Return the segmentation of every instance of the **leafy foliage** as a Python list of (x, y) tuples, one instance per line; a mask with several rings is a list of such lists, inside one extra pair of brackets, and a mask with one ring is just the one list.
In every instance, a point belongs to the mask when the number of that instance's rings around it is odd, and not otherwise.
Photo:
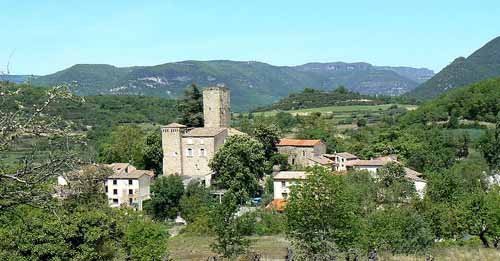
[(144, 210), (153, 217), (158, 220), (171, 219), (176, 217), (179, 211), (179, 202), (184, 192), (184, 187), (182, 181), (180, 177), (171, 175), (172, 176), (163, 176), (158, 178), (151, 186), (151, 199), (144, 202)]
[(181, 123), (188, 126), (193, 127), (202, 127), (204, 124), (203, 119), (204, 121), (203, 110), (203, 96), (201, 92), (198, 87), (194, 84), (185, 89), (184, 95), (180, 101), (178, 106), (181, 113)]
[(325, 169), (316, 167), (302, 185), (293, 187), (291, 193), (286, 209), (287, 224), (288, 224), (287, 234), (292, 241), (293, 245), (300, 255), (303, 255), (305, 260), (318, 260), (335, 259), (339, 253), (338, 251), (344, 252), (350, 249), (359, 247), (360, 233), (360, 220), (357, 214), (358, 210), (347, 185), (341, 176), (332, 175)]
[(227, 258), (233, 258), (245, 252), (249, 243), (248, 239), (245, 239), (243, 235), (244, 223), (242, 222), (242, 218), (237, 217), (236, 213), (238, 209), (238, 197), (230, 191), (223, 196), (222, 203), (215, 206), (210, 215), (211, 224), (213, 225), (213, 230), (216, 235), (216, 240), (211, 246), (214, 251)]
[(219, 148), (214, 157), (209, 164), (210, 168), (216, 173), (215, 180), (220, 187), (231, 190), (239, 200), (245, 200), (252, 196), (257, 192), (260, 180), (263, 176), (266, 170), (265, 157), (262, 144), (258, 141), (246, 135), (237, 135), (229, 137), (221, 148)]

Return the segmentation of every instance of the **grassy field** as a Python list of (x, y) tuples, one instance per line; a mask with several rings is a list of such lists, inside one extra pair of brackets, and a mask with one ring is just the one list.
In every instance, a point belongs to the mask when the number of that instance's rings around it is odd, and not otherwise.
[[(207, 260), (208, 257), (217, 255), (210, 250), (210, 245), (213, 241), (213, 237), (203, 236), (189, 236), (180, 234), (181, 235), (174, 237), (169, 240), (168, 245), (170, 256), (174, 260)], [(260, 237), (250, 237), (251, 244), (250, 245), (250, 251), (261, 254), (264, 259), (262, 260), (284, 260), (287, 252), (287, 248), (289, 245), (288, 241), (282, 236), (264, 236)]]
[[(207, 260), (207, 257), (216, 255), (210, 249), (210, 245), (213, 241), (212, 237), (180, 235), (170, 239), (168, 244), (169, 248), (170, 256), (173, 260)], [(429, 253), (436, 261), (475, 260), (491, 261), (496, 260), (500, 260), (500, 251), (493, 249), (486, 249), (479, 246), (475, 247), (467, 247), (452, 247), (431, 249)], [(250, 237), (251, 242), (250, 251), (261, 254), (263, 259), (260, 260), (284, 260), (289, 242), (282, 236), (278, 235), (274, 236)], [(425, 260), (425, 255), (392, 255), (388, 253), (379, 253), (379, 260), (402, 261), (418, 261)]]
[[(285, 111), (294, 115), (306, 115), (315, 112), (326, 113), (330, 113), (336, 115), (351, 113), (377, 112), (385, 111), (395, 104), (385, 104), (381, 105), (363, 105), (341, 106), (334, 106), (304, 109)], [(264, 112), (258, 112), (252, 113), (255, 115), (261, 115), (268, 116), (275, 115), (279, 111), (268, 111)], [(418, 107), (415, 105), (404, 105), (396, 104), (399, 107), (405, 108), (409, 110), (413, 110)]]

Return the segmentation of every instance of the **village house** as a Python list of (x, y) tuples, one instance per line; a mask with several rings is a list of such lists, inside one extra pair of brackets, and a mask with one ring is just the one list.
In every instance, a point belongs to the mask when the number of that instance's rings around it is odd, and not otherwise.
[(273, 178), (273, 192), (274, 190), (273, 199), (287, 199), (290, 193), (290, 187), (306, 179), (307, 173), (304, 171), (282, 171), (276, 174)]
[(333, 167), (333, 161), (323, 157), (326, 152), (326, 145), (323, 141), (319, 140), (297, 139), (289, 139), (285, 138), (280, 140), (278, 144), (276, 144), (278, 153), (288, 155), (288, 163), (293, 166), (304, 167), (318, 165), (329, 167)]
[(334, 163), (334, 170), (337, 171), (346, 171), (347, 169), (346, 164), (350, 161), (357, 160), (358, 158), (357, 156), (347, 152), (342, 152), (338, 153), (330, 154), (325, 154), (324, 157), (331, 159)]
[[(396, 163), (400, 163), (395, 155), (388, 155), (390, 156), (379, 157), (374, 159), (366, 160), (362, 160), (358, 159), (349, 161), (346, 164), (346, 170), (363, 170), (368, 172), (374, 176), (375, 178), (380, 168), (392, 162)], [(422, 177), (421, 179), (422, 174), (416, 171), (406, 167), (404, 167), (405, 173), (405, 177), (413, 183), (417, 192), (419, 196), (423, 197), (427, 183)]]
[[(93, 171), (99, 171), (100, 168), (105, 167), (111, 169), (112, 174), (105, 179), (103, 184), (102, 178), (95, 181), (95, 185), (103, 187), (102, 191), (106, 194), (110, 207), (116, 207), (127, 206), (142, 210), (143, 202), (144, 201), (150, 198), (150, 185), (154, 175), (154, 171), (140, 170), (128, 163), (111, 163), (113, 164), (95, 165), (88, 165), (84, 167)], [(65, 198), (73, 194), (77, 194), (81, 192), (71, 187), (72, 182), (80, 175), (85, 175), (83, 168), (72, 173), (75, 173), (65, 176), (59, 176), (57, 179), (56, 193), (54, 196), (61, 198)]]
[(108, 177), (105, 183), (105, 192), (108, 198), (109, 204), (112, 207), (127, 206), (142, 210), (143, 202), (144, 201), (150, 198), (150, 185), (154, 175), (153, 171), (143, 170), (138, 170), (130, 164), (126, 163), (114, 163), (112, 164), (106, 165), (113, 170), (114, 174)]
[(230, 127), (231, 116), (230, 107), (230, 94), (229, 89), (222, 87), (211, 87), (203, 90), (203, 101), (204, 127), (198, 128), (190, 128), (184, 125), (176, 123), (172, 123), (161, 128), (162, 138), (163, 160), (163, 175), (177, 175), (182, 176), (186, 180), (197, 180), (209, 186), (213, 174), (209, 166), (209, 162), (228, 137), (234, 135), (240, 135), (244, 133)]

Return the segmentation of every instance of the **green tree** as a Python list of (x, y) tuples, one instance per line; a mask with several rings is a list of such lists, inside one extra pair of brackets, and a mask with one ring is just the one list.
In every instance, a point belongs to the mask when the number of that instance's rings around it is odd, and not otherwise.
[(210, 168), (216, 173), (215, 180), (220, 187), (231, 190), (236, 195), (239, 200), (245, 200), (256, 193), (259, 187), (259, 181), (263, 176), (266, 170), (265, 157), (263, 150), (263, 145), (258, 141), (246, 135), (238, 135), (229, 137), (221, 148), (217, 152), (209, 164)]
[[(118, 240), (122, 235), (115, 218), (101, 209), (83, 208), (81, 207), (75, 210), (69, 211), (61, 209), (52, 209), (51, 211), (24, 206), (4, 215), (0, 215), (1, 222), (0, 229), (0, 259), (5, 260), (112, 260), (120, 250), (118, 246)], [(21, 215), (22, 219), (12, 218)]]
[(213, 198), (208, 188), (198, 182), (190, 182), (188, 185), (184, 194), (180, 200), (180, 212), (182, 217), (189, 223), (194, 222), (198, 218), (204, 216), (208, 214), (211, 207), (214, 203)]
[(191, 127), (201, 127), (204, 125), (203, 118), (203, 96), (201, 92), (198, 87), (194, 84), (191, 85), (184, 90), (184, 96), (179, 102), (178, 106), (181, 113), (181, 123)]
[(379, 203), (391, 204), (396, 203), (401, 203), (406, 202), (415, 195), (416, 190), (412, 182), (405, 178), (406, 172), (404, 168), (401, 164), (397, 163), (390, 163), (379, 169), (378, 173), (378, 179), (377, 181), (379, 189), (378, 198)]
[(133, 125), (123, 125), (114, 128), (106, 138), (98, 144), (98, 161), (104, 163), (110, 163), (119, 162), (130, 163), (140, 168), (143, 167), (143, 152), (142, 150), (144, 142), (145, 133), (140, 127)]
[(175, 176), (171, 175), (166, 177), (163, 176), (157, 179), (151, 186), (151, 199), (144, 202), (144, 208), (147, 213), (153, 217), (158, 220), (163, 220), (169, 218), (175, 218), (179, 211), (179, 202), (184, 192), (184, 188), (182, 180), (179, 176)]
[(210, 222), (216, 235), (215, 242), (211, 246), (212, 250), (226, 258), (234, 258), (245, 252), (249, 244), (248, 240), (244, 238), (244, 223), (241, 218), (237, 217), (236, 213), (238, 209), (238, 196), (230, 191), (223, 196), (222, 203), (215, 206), (210, 215)]
[(371, 247), (382, 250), (387, 250), (394, 254), (396, 253), (413, 254), (420, 252), (421, 253), (428, 249), (432, 244), (433, 240), (432, 231), (426, 221), (417, 211), (410, 207), (403, 207), (392, 207), (380, 209), (374, 212), (368, 219), (368, 239)]
[(483, 156), (486, 160), (492, 171), (496, 172), (500, 171), (500, 111), (497, 116), (496, 122), (496, 126), (495, 130), (489, 130), (481, 137), (478, 145), (481, 152)]
[(153, 260), (163, 260), (167, 255), (167, 247), (168, 233), (163, 225), (155, 223), (151, 221), (143, 220), (139, 219), (139, 220), (132, 221), (126, 224), (126, 228), (124, 230), (124, 246), (129, 260), (142, 260), (146, 261)]
[(285, 212), (287, 219), (287, 235), (291, 240), (294, 250), (294, 255), (304, 260), (335, 260), (341, 252), (346, 252), (353, 249), (359, 249), (362, 244), (361, 231), (361, 221), (358, 214), (358, 208), (353, 199), (353, 195), (349, 189), (342, 176), (333, 175), (327, 170), (320, 167), (316, 167), (312, 170), (312, 174), (299, 186), (292, 187), (291, 192)]
[(262, 144), (264, 148), (264, 154), (266, 158), (266, 160), (270, 160), (273, 155), (277, 152), (277, 148), (276, 145), (279, 141), (280, 137), (280, 132), (278, 128), (274, 125), (257, 125), (253, 133), (253, 137), (262, 143)]
[(153, 170), (157, 176), (162, 173), (163, 159), (162, 139), (160, 131), (154, 131), (149, 133), (146, 137), (144, 145), (142, 155), (143, 153), (143, 158), (144, 168), (149, 170)]
[(498, 247), (500, 240), (500, 206), (498, 203), (500, 200), (500, 190), (497, 186), (487, 192), (479, 192), (468, 194), (461, 203), (460, 214), (461, 218), (460, 221), (465, 227), (465, 232), (471, 235), (475, 235), (479, 237), (484, 247), (489, 248), (494, 243), (495, 247)]

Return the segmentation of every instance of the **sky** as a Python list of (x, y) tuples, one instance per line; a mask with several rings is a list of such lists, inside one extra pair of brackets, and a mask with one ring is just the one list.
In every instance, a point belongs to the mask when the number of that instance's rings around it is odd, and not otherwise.
[(55, 1), (0, 0), (0, 71), (5, 71), (10, 59), (10, 74), (26, 74), (43, 75), (53, 73), (79, 63), (103, 63), (118, 66), (152, 65), (185, 60), (205, 60), (224, 59), (246, 61), (260, 61), (276, 65), (297, 65), (309, 62), (367, 62), (378, 65), (424, 67), (438, 71), (459, 56), (467, 56), (493, 38), (500, 35), (500, 0), (433, 0), (397, 0), (289, 1), (273, 0), (231, 1), (227, 0), (137, 1), (90, 0), (80, 1), (65, 0)]

